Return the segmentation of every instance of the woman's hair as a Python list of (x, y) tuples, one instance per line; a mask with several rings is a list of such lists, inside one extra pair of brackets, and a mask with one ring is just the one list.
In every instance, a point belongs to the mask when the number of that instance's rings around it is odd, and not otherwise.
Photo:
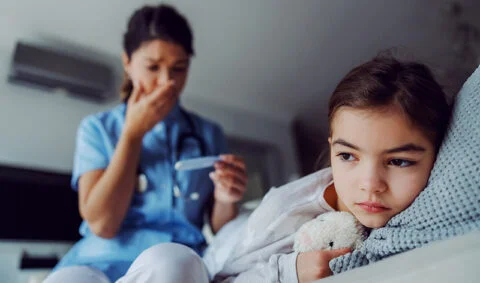
[[(180, 14), (172, 7), (167, 5), (162, 4), (157, 6), (145, 6), (135, 11), (129, 20), (127, 28), (123, 38), (123, 47), (125, 52), (129, 59), (136, 50), (144, 43), (152, 40), (157, 39), (177, 44), (183, 47), (188, 55), (194, 55), (193, 40), (193, 36), (192, 31), (185, 17)], [(124, 81), (121, 88), (121, 97), (123, 101), (127, 101), (133, 88), (132, 82), (125, 73)]]
[(372, 60), (354, 68), (339, 83), (330, 98), (328, 116), (331, 136), (331, 126), (336, 112), (342, 107), (349, 107), (357, 109), (380, 109), (392, 106), (400, 108), (412, 124), (422, 130), (438, 151), (440, 146), (450, 118), (450, 107), (447, 102), (446, 95), (427, 66), (417, 62), (400, 62), (391, 56), (379, 55)]

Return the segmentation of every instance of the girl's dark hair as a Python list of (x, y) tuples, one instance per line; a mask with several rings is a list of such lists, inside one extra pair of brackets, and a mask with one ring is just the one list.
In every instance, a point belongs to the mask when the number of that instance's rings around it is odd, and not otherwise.
[[(194, 55), (193, 40), (193, 36), (192, 31), (185, 17), (178, 13), (177, 10), (170, 6), (162, 4), (157, 6), (145, 6), (135, 11), (129, 20), (126, 32), (123, 37), (123, 48), (129, 59), (132, 55), (142, 44), (151, 40), (158, 39), (177, 44), (183, 47), (188, 55)], [(132, 82), (125, 73), (124, 81), (121, 88), (121, 96), (122, 100), (127, 101), (133, 88)]]
[(447, 102), (446, 95), (427, 66), (417, 62), (401, 62), (390, 56), (381, 55), (353, 69), (343, 78), (334, 91), (330, 99), (328, 115), (331, 136), (331, 127), (334, 116), (340, 107), (350, 107), (358, 109), (384, 108), (390, 106), (397, 106), (404, 112), (413, 125), (423, 130), (438, 151), (440, 146), (450, 118), (450, 107)]
[[(446, 94), (437, 82), (429, 68), (423, 64), (416, 62), (402, 62), (387, 53), (380, 55), (350, 71), (339, 83), (330, 98), (329, 103), (328, 115), (330, 136), (332, 132), (332, 122), (337, 111), (342, 107), (349, 107), (357, 109), (379, 109), (391, 106), (399, 107), (405, 114), (413, 125), (422, 129), (438, 151), (442, 141), (450, 119), (451, 109), (447, 102)], [(325, 151), (320, 154), (315, 165), (316, 170), (330, 165), (329, 154)]]

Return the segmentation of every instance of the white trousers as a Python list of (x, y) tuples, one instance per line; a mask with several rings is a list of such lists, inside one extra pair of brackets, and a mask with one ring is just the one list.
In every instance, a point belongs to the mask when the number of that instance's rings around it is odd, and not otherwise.
[[(208, 283), (209, 281), (207, 270), (201, 258), (193, 250), (186, 246), (174, 243), (163, 243), (154, 246), (141, 253), (132, 264), (125, 275), (116, 281), (116, 283), (131, 283), (135, 282), (148, 283), (171, 283), (175, 282), (192, 283), (196, 282), (201, 283)], [(73, 266), (60, 269), (48, 276), (44, 283), (62, 283), (66, 282), (75, 283), (111, 283), (107, 276), (100, 271), (94, 268), (86, 266)]]

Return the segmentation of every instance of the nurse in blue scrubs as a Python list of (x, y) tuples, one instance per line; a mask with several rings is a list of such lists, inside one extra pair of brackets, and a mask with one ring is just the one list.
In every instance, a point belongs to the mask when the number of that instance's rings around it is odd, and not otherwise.
[[(57, 282), (62, 275), (70, 282), (113, 282), (125, 274), (135, 259), (144, 251), (160, 243), (179, 243), (200, 256), (206, 245), (201, 229), (207, 220), (215, 232), (237, 215), (236, 203), (241, 200), (245, 191), (247, 179), (244, 161), (239, 157), (227, 154), (226, 138), (218, 125), (184, 109), (180, 104), (179, 98), (186, 82), (191, 58), (194, 54), (192, 33), (187, 20), (169, 5), (143, 7), (135, 12), (130, 19), (123, 41), (123, 61), (126, 77), (122, 90), (123, 103), (108, 111), (88, 116), (81, 122), (77, 135), (72, 182), (72, 187), (78, 191), (80, 214), (84, 220), (80, 228), (82, 238), (61, 261), (46, 282)], [(221, 160), (212, 168), (188, 171), (175, 171), (174, 166), (176, 161), (211, 155), (221, 155)]]

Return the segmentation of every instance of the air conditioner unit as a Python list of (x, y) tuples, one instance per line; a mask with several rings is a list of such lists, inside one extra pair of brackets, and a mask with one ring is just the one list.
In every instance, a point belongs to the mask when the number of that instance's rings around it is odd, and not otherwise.
[(70, 56), (60, 52), (35, 46), (28, 44), (19, 42), (16, 46), (14, 53), (12, 65), (9, 76), (9, 81), (15, 83), (50, 89), (51, 90), (60, 89), (65, 90), (72, 94), (80, 95), (84, 97), (100, 101), (106, 100), (112, 96), (113, 72), (108, 66), (82, 58)]

